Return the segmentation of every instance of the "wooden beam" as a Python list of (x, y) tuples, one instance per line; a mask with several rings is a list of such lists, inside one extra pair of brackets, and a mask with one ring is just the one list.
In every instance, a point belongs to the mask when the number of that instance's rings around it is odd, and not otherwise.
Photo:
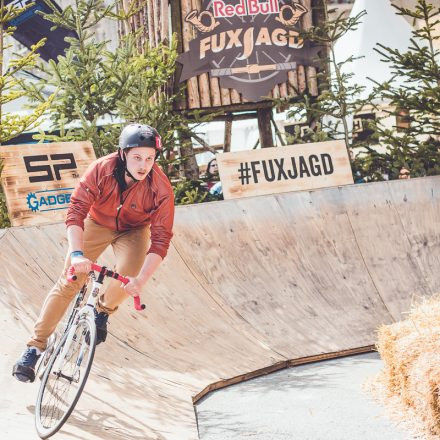
[(225, 124), (224, 145), (224, 152), (230, 152), (231, 147), (232, 129), (232, 123), (233, 119), (232, 115), (226, 118)]
[[(213, 146), (209, 146), (204, 139), (203, 139), (199, 136), (195, 134), (192, 134), (192, 137), (203, 146), (201, 147), (194, 147), (193, 149), (196, 154), (196, 152), (199, 153), (205, 151), (209, 151), (213, 153), (214, 154), (216, 154), (216, 147), (219, 145)], [(223, 147), (223, 145), (220, 146)]]
[[(189, 14), (192, 9), (192, 5), (191, 0), (181, 0), (181, 10), (182, 14), (181, 19), (182, 27), (182, 31), (183, 49), (188, 52), (189, 48), (189, 42), (194, 38), (194, 31), (191, 24), (185, 21), (185, 17)], [(198, 79), (197, 77), (192, 77), (187, 80), (188, 102), (188, 107), (191, 109), (196, 109), (200, 108), (201, 104), (200, 99)]]
[(286, 144), (282, 136), (282, 134), (279, 129), (273, 117), (273, 114), (271, 114), (271, 121), (273, 125), (275, 132), (282, 146), (285, 146)]
[(258, 113), (254, 112), (248, 113), (239, 113), (238, 114), (230, 113), (215, 116), (213, 120), (218, 121), (226, 121), (230, 119), (233, 121), (247, 120), (251, 119), (255, 119), (257, 118), (257, 114)]
[(199, 400), (210, 392), (216, 390), (251, 379), (272, 373), (283, 369), (311, 363), (318, 362), (365, 353), (369, 353), (377, 351), (374, 345), (367, 346), (334, 352), (288, 360), (279, 362), (264, 368), (260, 369), (228, 379), (223, 380), (210, 384), (192, 398), (194, 404), (196, 404)]
[[(171, 28), (172, 32), (178, 34), (177, 43), (177, 51), (180, 55), (183, 51), (182, 33), (181, 8), (180, 0), (174, 0), (170, 3), (171, 13)], [(183, 68), (181, 64), (177, 62), (174, 76), (173, 87), (173, 93), (177, 94), (180, 86), (178, 81), (181, 75), (181, 72)], [(176, 105), (175, 111), (186, 110), (187, 106), (187, 90), (185, 90), (182, 98)]]
[(223, 150), (224, 145), (222, 144), (217, 144), (215, 145), (198, 147), (194, 147), (193, 150), (195, 154), (200, 154), (206, 152), (210, 152), (214, 154), (216, 154), (219, 150)]
[(272, 108), (268, 108), (266, 109), (260, 109), (257, 111), (258, 119), (258, 124), (260, 144), (262, 148), (270, 148), (274, 147), (272, 133), (271, 122)]

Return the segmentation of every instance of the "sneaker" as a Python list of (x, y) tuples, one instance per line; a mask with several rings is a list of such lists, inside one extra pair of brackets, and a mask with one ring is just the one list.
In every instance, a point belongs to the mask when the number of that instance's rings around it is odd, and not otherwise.
[(105, 342), (107, 334), (107, 323), (109, 315), (104, 312), (100, 312), (98, 313), (95, 308), (94, 311), (95, 317), (95, 321), (97, 332), (97, 345), (101, 343), (101, 342)]
[(38, 360), (40, 356), (35, 348), (29, 347), (24, 351), (21, 357), (14, 366), (12, 374), (16, 377), (16, 379), (22, 382), (33, 382), (35, 379), (35, 367)]

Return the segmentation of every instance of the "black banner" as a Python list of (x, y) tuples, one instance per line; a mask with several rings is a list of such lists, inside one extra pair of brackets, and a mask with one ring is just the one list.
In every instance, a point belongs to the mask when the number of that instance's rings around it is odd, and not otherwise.
[(180, 81), (208, 72), (211, 76), (219, 78), (220, 86), (226, 88), (234, 88), (250, 101), (257, 101), (268, 94), (274, 86), (287, 81), (287, 72), (295, 70), (298, 65), (319, 66), (318, 53), (322, 47), (302, 39), (300, 33), (300, 20), (303, 15), (310, 12), (301, 4), (291, 0), (204, 0), (202, 10), (193, 10), (184, 17), (198, 32), (198, 36), (189, 42), (189, 50), (181, 54), (177, 60), (183, 65)]
[[(78, 38), (76, 32), (59, 27), (51, 32), (51, 28), (55, 25), (50, 21), (45, 19), (36, 12), (40, 11), (48, 14), (53, 12), (51, 8), (43, 0), (6, 0), (5, 5), (13, 4), (20, 8), (30, 4), (34, 4), (7, 24), (16, 28), (13, 34), (14, 38), (29, 49), (35, 44), (43, 38), (47, 38), (45, 45), (37, 51), (46, 62), (50, 59), (55, 59), (59, 55), (64, 55), (64, 51), (68, 48), (69, 44), (65, 41), (65, 37), (71, 37)], [(54, 1), (50, 1), (56, 8), (61, 11), (58, 5)]]

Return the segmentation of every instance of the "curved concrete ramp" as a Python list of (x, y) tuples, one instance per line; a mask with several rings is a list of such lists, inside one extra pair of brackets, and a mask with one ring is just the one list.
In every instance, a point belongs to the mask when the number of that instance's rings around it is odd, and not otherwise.
[[(94, 369), (78, 406), (65, 428), (55, 437), (60, 439), (107, 440), (131, 439), (190, 440), (198, 437), (192, 401), (214, 388), (296, 363), (363, 350), (375, 342), (375, 331), (378, 325), (400, 319), (414, 295), (429, 295), (440, 290), (440, 251), (439, 240), (440, 177), (358, 185), (189, 206), (177, 208), (175, 235), (167, 259), (146, 289), (143, 299), (149, 306), (145, 313), (134, 312), (128, 302), (110, 320), (111, 335), (105, 345), (99, 347)], [(61, 269), (66, 246), (64, 224), (41, 227), (15, 228), (0, 232), (0, 325), (2, 338), (0, 415), (4, 438), (36, 438), (32, 417), (37, 385), (24, 385), (12, 380), (10, 370), (28, 337), (42, 301)], [(111, 256), (108, 252), (100, 261), (111, 265)]]

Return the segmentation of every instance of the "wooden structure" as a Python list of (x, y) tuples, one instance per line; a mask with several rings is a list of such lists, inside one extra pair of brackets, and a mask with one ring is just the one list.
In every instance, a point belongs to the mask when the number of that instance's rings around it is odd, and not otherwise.
[(1, 146), (0, 151), (0, 159), (4, 166), (1, 176), (1, 183), (4, 189), (10, 219), (13, 226), (27, 226), (58, 222), (64, 220), (73, 189), (89, 165), (96, 158), (91, 142), (60, 142), (58, 143), (29, 144)]
[[(431, 295), (440, 291), (438, 216), (440, 208), (440, 177), (425, 178), (366, 184), (177, 207), (174, 235), (167, 258), (145, 288), (142, 299), (148, 306), (144, 314), (134, 311), (128, 300), (111, 319), (107, 341), (98, 347), (94, 365), (84, 393), (71, 417), (56, 439), (106, 440), (126, 439), (197, 440), (198, 436), (193, 403), (212, 390), (278, 369), (310, 361), (370, 350), (375, 342), (377, 326), (400, 320), (409, 307), (413, 296)], [(0, 330), (3, 336), (0, 369), (3, 395), (0, 419), (4, 439), (34, 439), (33, 413), (38, 383), (24, 385), (10, 378), (12, 365), (23, 349), (44, 298), (62, 269), (66, 249), (65, 226), (58, 225), (0, 230), (0, 298)], [(99, 260), (111, 264), (111, 251)]]
[[(202, 7), (202, 0), (133, 0), (120, 0), (123, 8), (128, 11), (130, 3), (141, 9), (127, 22), (121, 25), (119, 32), (123, 35), (143, 28), (144, 39), (152, 47), (156, 47), (160, 42), (168, 39), (173, 31), (178, 35), (178, 49), (179, 53), (189, 50), (189, 42), (196, 37), (197, 30), (185, 18), (190, 11), (196, 9), (200, 11)], [(236, 116), (235, 112), (250, 110), (255, 110), (254, 117), (258, 118), (260, 135), (260, 146), (265, 147), (273, 147), (270, 115), (273, 104), (270, 100), (264, 100), (257, 102), (249, 102), (235, 89), (220, 88), (218, 77), (213, 77), (208, 73), (204, 73), (195, 77), (190, 78), (186, 83), (186, 99), (180, 103), (180, 109), (200, 109), (216, 111), (223, 110), (230, 120), (225, 125), (225, 151), (229, 151), (228, 136), (230, 125)], [(288, 82), (275, 85), (268, 98), (293, 98), (307, 90), (315, 97), (318, 93), (318, 85), (316, 67), (298, 65), (296, 69), (288, 72)], [(296, 0), (310, 11), (301, 17), (301, 27), (308, 30), (312, 25), (325, 20), (325, 0)], [(180, 68), (176, 73), (176, 78), (180, 77)], [(177, 89), (179, 84), (175, 83), (173, 88)]]
[(300, 145), (292, 145), (276, 148), (267, 148), (255, 151), (243, 151), (218, 155), (217, 160), (225, 200), (229, 199), (293, 191), (297, 191), (353, 184), (353, 177), (345, 142), (341, 140)]

